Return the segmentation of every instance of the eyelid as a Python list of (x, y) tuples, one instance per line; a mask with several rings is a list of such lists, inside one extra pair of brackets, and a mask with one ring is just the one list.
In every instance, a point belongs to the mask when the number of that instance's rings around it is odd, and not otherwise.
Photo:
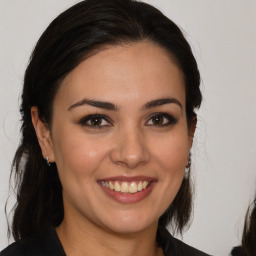
[(156, 125), (158, 124), (151, 124), (147, 126), (150, 126), (161, 127), (173, 125), (177, 123), (178, 121), (179, 120), (172, 115), (168, 113), (161, 112), (157, 112), (152, 114), (151, 114), (149, 118), (146, 123), (147, 123), (153, 118), (158, 116), (161, 117), (166, 118), (168, 121), (168, 123), (164, 124), (160, 125), (162, 124)]
[[(113, 124), (111, 119), (107, 116), (103, 114), (91, 114), (87, 115), (81, 118), (78, 122), (80, 125), (89, 127), (95, 129), (103, 128), (105, 127), (112, 126)], [(108, 125), (102, 125), (96, 126), (87, 124), (88, 121), (94, 118), (100, 118), (104, 120), (110, 124)]]
[[(113, 121), (107, 116), (103, 114), (89, 114), (79, 119), (78, 124), (82, 125), (80, 126), (88, 127), (94, 129), (106, 128), (107, 127), (113, 126)], [(158, 112), (151, 114), (150, 117), (149, 117), (146, 122), (146, 126), (162, 127), (167, 126), (175, 125), (178, 121), (179, 120), (172, 115), (172, 114), (162, 112)], [(97, 118), (102, 119), (108, 123), (108, 124), (101, 125), (96, 125), (88, 124), (88, 120), (89, 121), (95, 118), (96, 119)], [(155, 117), (159, 117), (163, 118), (167, 120), (167, 124), (166, 121), (162, 124), (153, 124), (155, 123), (149, 124), (149, 122)]]

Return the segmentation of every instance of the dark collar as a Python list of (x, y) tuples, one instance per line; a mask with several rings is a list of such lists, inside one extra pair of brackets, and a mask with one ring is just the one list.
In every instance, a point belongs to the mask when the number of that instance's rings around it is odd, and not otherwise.
[[(44, 232), (44, 234), (39, 236), (28, 239), (24, 239), (16, 242), (12, 244), (5, 249), (0, 253), (0, 256), (47, 256), (66, 256), (65, 252), (57, 235), (55, 228), (51, 227)], [(165, 256), (206, 256), (208, 255), (192, 247), (173, 237), (168, 231), (165, 227), (159, 227), (157, 234), (158, 245), (162, 248)]]

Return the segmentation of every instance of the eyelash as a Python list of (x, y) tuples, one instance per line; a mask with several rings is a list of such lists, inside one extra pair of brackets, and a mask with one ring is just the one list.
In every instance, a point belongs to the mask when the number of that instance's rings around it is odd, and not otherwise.
[[(111, 120), (106, 116), (101, 114), (93, 114), (86, 116), (82, 118), (79, 122), (82, 126), (86, 126), (94, 129), (100, 129), (106, 127), (113, 125), (112, 124)], [(106, 125), (96, 125), (88, 124), (88, 122), (93, 120), (94, 118), (94, 120), (98, 119), (103, 120), (107, 122), (109, 123)]]
[[(86, 126), (91, 128), (94, 129), (103, 129), (101, 128), (112, 126), (113, 124), (111, 120), (111, 119), (104, 115), (100, 114), (92, 114), (82, 118), (79, 122), (82, 126)], [(176, 118), (169, 114), (165, 113), (155, 113), (151, 115), (147, 122), (146, 122), (147, 126), (161, 127), (173, 125), (177, 123), (178, 121)], [(88, 122), (94, 120), (95, 122), (97, 118), (98, 119), (102, 122), (103, 121), (107, 122), (108, 124), (101, 125), (101, 123), (98, 125), (89, 124)], [(154, 118), (161, 118), (164, 123), (162, 124), (154, 124), (154, 121), (152, 121), (152, 124), (147, 124), (151, 120)]]
[(147, 122), (147, 123), (154, 118), (162, 118), (167, 120), (167, 122), (165, 121), (163, 121), (167, 123), (160, 124), (156, 125), (158, 124), (149, 124), (148, 126), (162, 127), (167, 126), (175, 125), (178, 121), (175, 117), (169, 114), (165, 113), (156, 113), (152, 114)]

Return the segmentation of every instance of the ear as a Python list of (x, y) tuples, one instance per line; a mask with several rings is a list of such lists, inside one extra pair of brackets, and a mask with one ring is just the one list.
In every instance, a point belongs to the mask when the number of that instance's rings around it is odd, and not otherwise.
[(31, 109), (31, 115), (32, 121), (37, 137), (39, 144), (41, 148), (42, 154), (44, 158), (48, 157), (49, 158), (49, 162), (55, 162), (55, 159), (53, 149), (53, 145), (49, 128), (48, 127), (39, 117), (38, 108), (34, 106)]
[(189, 131), (189, 149), (191, 149), (193, 142), (195, 132), (197, 123), (197, 117), (195, 113), (194, 116), (193, 115), (191, 123), (190, 125), (188, 133)]

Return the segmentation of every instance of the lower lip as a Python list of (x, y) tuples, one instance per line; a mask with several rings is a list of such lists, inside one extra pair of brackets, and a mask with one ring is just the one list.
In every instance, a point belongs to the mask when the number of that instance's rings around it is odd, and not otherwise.
[(151, 192), (156, 182), (157, 181), (154, 181), (150, 183), (150, 184), (147, 188), (141, 191), (134, 193), (124, 193), (115, 191), (100, 185), (103, 190), (108, 196), (121, 203), (136, 203), (141, 201), (147, 197)]

